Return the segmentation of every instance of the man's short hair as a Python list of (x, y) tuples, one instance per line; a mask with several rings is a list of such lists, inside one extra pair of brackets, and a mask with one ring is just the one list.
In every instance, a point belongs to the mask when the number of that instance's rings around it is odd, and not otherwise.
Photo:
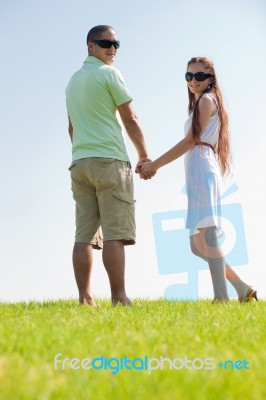
[(101, 35), (106, 31), (110, 30), (114, 30), (111, 26), (107, 25), (99, 25), (94, 27), (88, 32), (87, 39), (87, 45), (89, 41), (92, 41), (96, 39), (101, 39)]

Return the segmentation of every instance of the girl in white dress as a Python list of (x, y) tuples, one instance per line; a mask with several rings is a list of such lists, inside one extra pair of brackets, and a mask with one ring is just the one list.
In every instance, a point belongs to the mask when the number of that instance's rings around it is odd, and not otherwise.
[(185, 162), (186, 184), (188, 200), (188, 210), (186, 227), (190, 229), (190, 243), (192, 252), (208, 262), (212, 279), (214, 292), (214, 302), (225, 302), (229, 300), (226, 284), (226, 277), (237, 291), (239, 301), (244, 302), (257, 299), (257, 292), (250, 286), (242, 281), (239, 277), (225, 261), (220, 240), (222, 236), (220, 204), (222, 176), (229, 171), (230, 155), (228, 125), (228, 117), (223, 105), (222, 95), (217, 80), (214, 65), (210, 59), (203, 57), (194, 57), (188, 63), (185, 78), (187, 82), (189, 101), (189, 117), (185, 124), (185, 138), (164, 154), (153, 162), (145, 162), (140, 169), (140, 178), (150, 179), (158, 169), (185, 154)]

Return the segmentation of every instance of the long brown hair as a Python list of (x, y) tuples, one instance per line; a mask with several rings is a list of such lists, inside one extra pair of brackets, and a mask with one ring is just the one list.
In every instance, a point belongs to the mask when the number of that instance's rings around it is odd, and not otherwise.
[(207, 72), (213, 75), (211, 84), (208, 87), (202, 94), (198, 100), (196, 100), (195, 95), (188, 89), (189, 104), (188, 107), (189, 114), (193, 111), (192, 126), (192, 131), (193, 137), (195, 142), (200, 141), (200, 137), (201, 129), (199, 122), (199, 111), (198, 106), (200, 98), (206, 93), (213, 93), (217, 99), (218, 105), (218, 110), (220, 122), (220, 127), (218, 145), (217, 151), (219, 164), (220, 166), (222, 175), (230, 171), (230, 163), (231, 159), (229, 137), (229, 133), (228, 116), (223, 104), (223, 100), (221, 91), (217, 81), (214, 64), (211, 60), (205, 57), (194, 57), (187, 63), (187, 70), (189, 65), (194, 63), (198, 63), (202, 64), (205, 68)]

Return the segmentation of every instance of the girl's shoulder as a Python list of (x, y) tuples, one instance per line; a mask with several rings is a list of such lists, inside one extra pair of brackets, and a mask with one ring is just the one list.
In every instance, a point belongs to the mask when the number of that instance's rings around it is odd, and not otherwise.
[(203, 111), (206, 110), (213, 116), (218, 112), (219, 108), (218, 102), (216, 97), (214, 94), (210, 93), (206, 93), (204, 94), (203, 94), (199, 101), (199, 110)]
[(202, 99), (203, 99), (207, 102), (212, 102), (213, 104), (213, 101), (218, 108), (218, 102), (216, 97), (215, 94), (211, 93), (204, 93), (201, 98)]

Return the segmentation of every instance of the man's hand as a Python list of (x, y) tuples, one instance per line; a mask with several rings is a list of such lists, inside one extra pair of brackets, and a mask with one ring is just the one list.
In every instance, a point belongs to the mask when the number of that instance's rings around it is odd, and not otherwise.
[(138, 162), (135, 169), (135, 173), (140, 173), (140, 170), (142, 166), (145, 162), (148, 162), (152, 160), (147, 157), (141, 157), (143, 158), (139, 158)]
[(155, 175), (157, 171), (155, 169), (151, 170), (150, 171), (147, 167), (146, 169), (144, 168), (147, 164), (151, 166), (152, 165), (152, 161), (148, 158), (140, 158), (136, 166), (135, 171), (135, 172), (140, 174), (140, 178), (145, 180), (150, 179)]
[(143, 164), (140, 169), (140, 178), (146, 179), (150, 179), (156, 174), (157, 170), (155, 169), (154, 162), (150, 161), (148, 161)]
[(141, 168), (144, 164), (144, 163), (152, 161), (149, 158), (145, 157), (141, 158), (140, 158), (136, 166), (135, 171), (137, 173), (139, 173), (140, 175), (140, 178), (145, 180), (150, 179), (154, 175), (150, 176), (150, 174), (141, 174), (140, 173), (141, 169)]

